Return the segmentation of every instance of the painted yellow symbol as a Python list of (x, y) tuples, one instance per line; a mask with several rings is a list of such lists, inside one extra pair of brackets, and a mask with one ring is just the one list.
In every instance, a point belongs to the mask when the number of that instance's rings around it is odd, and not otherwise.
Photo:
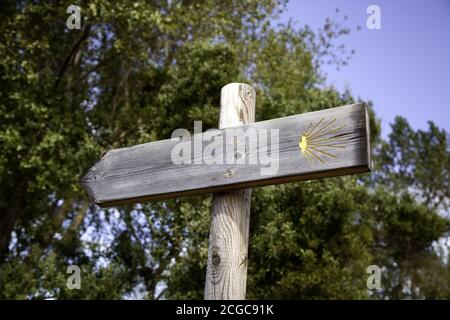
[(320, 126), (325, 119), (323, 117), (319, 122), (315, 124), (311, 122), (305, 132), (303, 132), (299, 141), (299, 147), (302, 153), (312, 162), (314, 157), (323, 164), (325, 162), (322, 158), (325, 156), (337, 159), (335, 155), (331, 153), (334, 148), (345, 148), (342, 141), (345, 137), (341, 135), (328, 136), (337, 133), (345, 127), (345, 125), (339, 126), (333, 129), (331, 125), (337, 120), (335, 119), (321, 126)]

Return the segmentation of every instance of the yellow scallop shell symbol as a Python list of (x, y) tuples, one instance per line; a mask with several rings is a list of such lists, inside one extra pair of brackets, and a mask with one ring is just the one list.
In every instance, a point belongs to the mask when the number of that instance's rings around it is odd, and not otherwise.
[(338, 135), (329, 136), (342, 130), (346, 125), (343, 125), (333, 128), (332, 124), (337, 120), (335, 119), (326, 124), (322, 124), (326, 118), (322, 118), (319, 122), (315, 123), (311, 122), (306, 131), (302, 133), (299, 142), (299, 147), (301, 151), (306, 157), (308, 160), (313, 161), (314, 157), (323, 164), (325, 162), (324, 158), (329, 157), (336, 159), (335, 155), (331, 153), (334, 148), (345, 148), (344, 144), (342, 141), (345, 137)]

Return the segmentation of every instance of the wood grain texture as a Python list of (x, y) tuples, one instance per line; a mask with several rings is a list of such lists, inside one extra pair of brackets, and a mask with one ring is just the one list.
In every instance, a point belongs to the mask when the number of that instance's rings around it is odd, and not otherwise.
[[(273, 184), (359, 173), (370, 171), (370, 164), (369, 122), (366, 104), (355, 104), (281, 118), (240, 126), (242, 130), (279, 129), (279, 146), (273, 146), (263, 141), (247, 150), (245, 155), (248, 159), (258, 154), (265, 147), (271, 152), (278, 152), (279, 170), (273, 175), (261, 175), (261, 169), (268, 166), (261, 164), (196, 164), (198, 159), (193, 158), (193, 164), (174, 164), (171, 159), (171, 151), (178, 142), (169, 140), (165, 140), (138, 145), (132, 147), (112, 150), (103, 155), (101, 160), (94, 165), (80, 182), (97, 205), (104, 207), (170, 198), (204, 193), (215, 192)], [(324, 162), (323, 164), (309, 153), (311, 160), (300, 150), (299, 140), (304, 132), (320, 123), (315, 130), (317, 138), (328, 129), (342, 128), (328, 135), (336, 137), (337, 143), (345, 142), (345, 148), (337, 147), (330, 152), (335, 158), (326, 155), (313, 150)], [(238, 116), (245, 121), (245, 112)], [(210, 143), (205, 141), (203, 149)], [(219, 129), (224, 135), (225, 129)], [(227, 140), (226, 150), (230, 146)], [(328, 124), (324, 130), (320, 129)], [(237, 126), (237, 121), (232, 124)], [(321, 139), (315, 139), (321, 143)], [(222, 113), (221, 118), (226, 116)]]
[[(249, 231), (251, 196), (251, 189), (241, 189), (214, 194), (211, 221), (205, 289), (205, 300), (228, 300), (245, 299), (246, 289)], [(232, 83), (221, 89), (221, 110), (219, 128), (226, 128), (254, 122), (255, 112), (255, 92), (253, 88), (245, 84)]]

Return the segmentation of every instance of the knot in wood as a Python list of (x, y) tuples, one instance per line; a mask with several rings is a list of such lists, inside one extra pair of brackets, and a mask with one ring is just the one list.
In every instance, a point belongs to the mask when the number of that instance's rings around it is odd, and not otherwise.
[(217, 267), (220, 264), (221, 260), (219, 255), (215, 254), (214, 256), (213, 254), (212, 261), (213, 265)]

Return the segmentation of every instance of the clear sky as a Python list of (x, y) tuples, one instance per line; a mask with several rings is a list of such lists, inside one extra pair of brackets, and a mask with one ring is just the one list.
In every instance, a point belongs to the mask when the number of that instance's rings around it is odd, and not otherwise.
[[(344, 36), (341, 40), (349, 50), (355, 49), (355, 53), (348, 66), (336, 70), (335, 66), (324, 66), (323, 71), (327, 73), (328, 83), (333, 84), (340, 90), (348, 86), (354, 95), (373, 102), (376, 113), (382, 119), (383, 137), (389, 132), (389, 124), (398, 115), (405, 116), (414, 129), (428, 129), (427, 121), (432, 120), (439, 126), (450, 132), (450, 0), (291, 0), (281, 20), (286, 21), (291, 17), (298, 27), (306, 23), (314, 29), (321, 27), (327, 17), (341, 21), (343, 16), (347, 14), (348, 20), (343, 24), (353, 30), (349, 36)], [(367, 7), (374, 4), (381, 8), (381, 30), (370, 30), (366, 27)], [(355, 30), (357, 26), (361, 27), (360, 31)], [(339, 7), (339, 13), (335, 12)]]

